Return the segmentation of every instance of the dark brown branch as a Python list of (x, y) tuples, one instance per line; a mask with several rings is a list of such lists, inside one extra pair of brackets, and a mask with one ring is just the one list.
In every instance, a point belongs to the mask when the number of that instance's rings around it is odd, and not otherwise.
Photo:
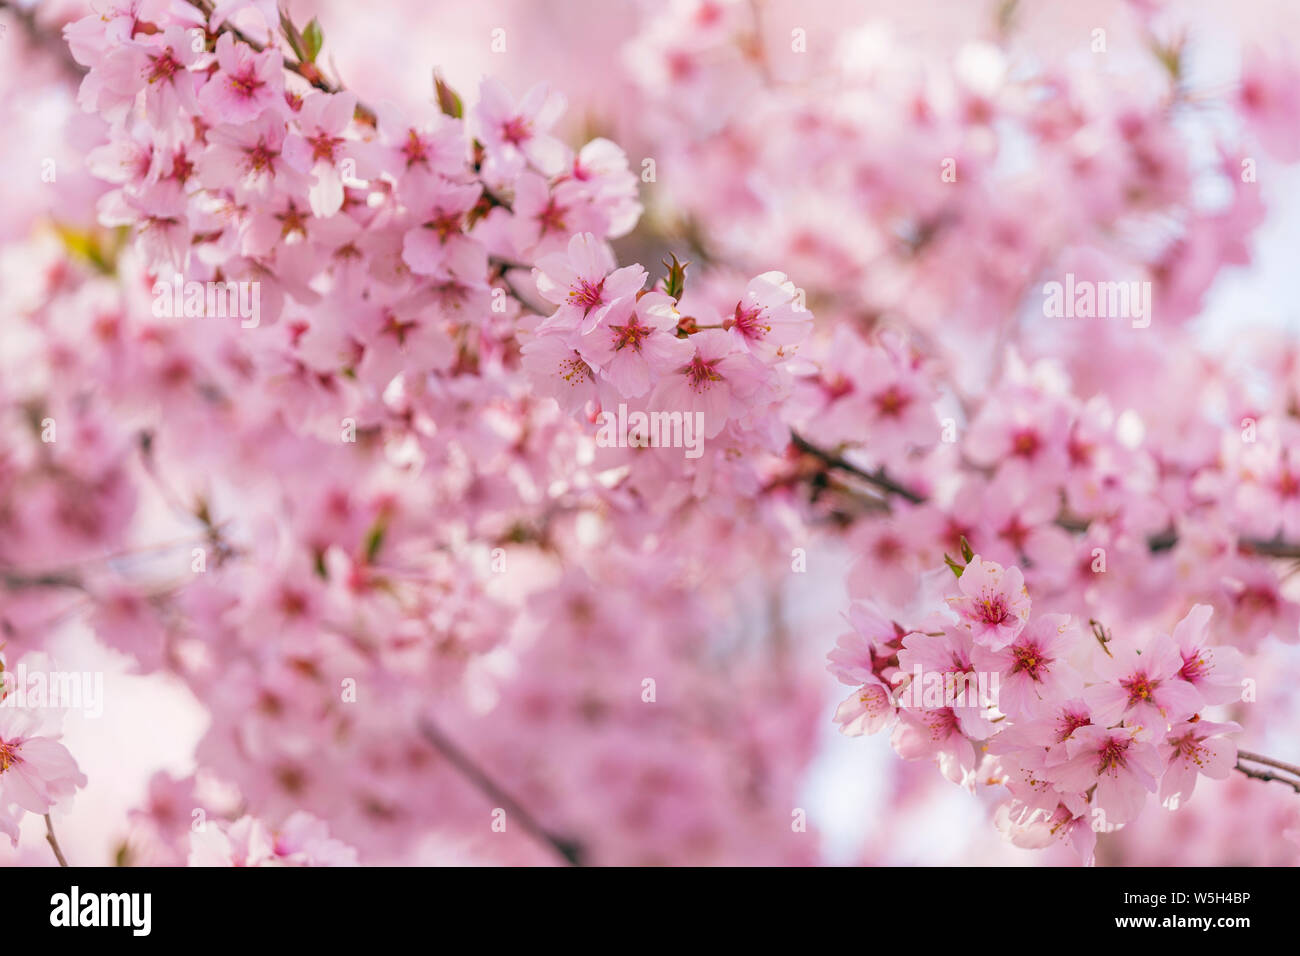
[(508, 817), (513, 817), (535, 838), (546, 845), (572, 866), (582, 866), (582, 847), (578, 842), (558, 835), (546, 829), (519, 802), (514, 799), (466, 754), (442, 733), (431, 721), (425, 720), (420, 725), (421, 734), (464, 776), (496, 805), (504, 809)]
[[(818, 459), (828, 467), (850, 474), (888, 494), (903, 498), (914, 504), (921, 504), (927, 501), (925, 497), (888, 477), (882, 468), (872, 473), (852, 464), (838, 454), (813, 445), (797, 433), (791, 432), (791, 442), (797, 449)], [(1290, 559), (1300, 559), (1300, 543), (1290, 542), (1277, 537), (1269, 540), (1240, 538), (1237, 545), (1242, 552), (1267, 557)], [(1149, 537), (1147, 542), (1150, 552), (1170, 551), (1178, 542), (1178, 536), (1172, 529)], [(1069, 516), (1061, 516), (1055, 524), (1076, 534), (1086, 532), (1090, 521)]]
[(875, 472), (869, 472), (854, 465), (838, 455), (814, 446), (797, 433), (791, 432), (792, 442), (799, 450), (818, 458), (829, 467), (836, 468), (854, 476), (889, 494), (895, 495), (916, 504), (921, 504), (926, 500), (923, 496), (899, 484), (885, 474), (884, 469), (879, 469)]
[(1291, 787), (1296, 793), (1300, 794), (1300, 780), (1294, 780), (1271, 771), (1247, 767), (1238, 762), (1235, 766), (1236, 770), (1247, 777), (1265, 782), (1274, 781), (1283, 783)]
[(61, 588), (81, 590), (85, 589), (80, 579), (74, 576), (61, 573), (40, 573), (30, 574), (14, 570), (8, 570), (0, 569), (0, 580), (7, 590), (17, 590), (25, 588)]
[(1300, 559), (1300, 543), (1287, 542), (1279, 537), (1266, 541), (1250, 539), (1244, 539), (1239, 542), (1239, 546), (1243, 551), (1264, 556), (1289, 559)]
[(1290, 764), (1271, 758), (1249, 752), (1238, 750), (1238, 759), (1265, 765), (1285, 772), (1300, 777), (1300, 766)]

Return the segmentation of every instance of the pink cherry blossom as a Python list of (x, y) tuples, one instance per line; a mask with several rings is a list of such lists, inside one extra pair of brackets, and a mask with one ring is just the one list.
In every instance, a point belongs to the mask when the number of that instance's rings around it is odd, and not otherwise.
[(539, 393), (555, 398), (566, 412), (578, 411), (589, 402), (597, 400), (597, 373), (570, 342), (570, 337), (563, 333), (539, 333), (521, 347), (522, 365)]
[(210, 123), (244, 124), (252, 121), (279, 102), (283, 89), (283, 59), (278, 49), (256, 54), (245, 44), (235, 42), (232, 34), (224, 32), (218, 37), (215, 52), (219, 69), (199, 91), (199, 100)]
[(976, 645), (972, 651), (972, 661), (977, 669), (996, 671), (1000, 676), (998, 707), (1012, 717), (1023, 717), (1035, 710), (1039, 701), (1068, 696), (1070, 689), (1068, 656), (1077, 638), (1068, 614), (1044, 614), (1033, 619), (1011, 643), (995, 651)]
[(1008, 646), (1020, 634), (1029, 618), (1031, 604), (1021, 571), (1017, 567), (1005, 568), (976, 554), (970, 561), (958, 581), (960, 595), (948, 599), (948, 604), (956, 613), (962, 624), (969, 629), (977, 643), (996, 651)]
[(478, 187), (452, 183), (437, 177), (408, 177), (402, 186), (401, 198), (411, 212), (414, 223), (403, 235), (402, 259), (416, 274), (441, 276), (448, 275), (473, 276), (486, 272), (486, 251), (480, 243), (465, 234), (465, 216), (477, 203), (480, 192)]
[(1092, 804), (1105, 815), (1103, 820), (1107, 826), (1130, 822), (1139, 814), (1148, 793), (1156, 791), (1156, 778), (1163, 770), (1155, 747), (1151, 743), (1138, 739), (1132, 731), (1120, 728), (1108, 730), (1095, 725), (1077, 729), (1065, 743), (1066, 759), (1047, 768), (1046, 773), (1054, 785), (1063, 790), (1081, 793), (1096, 786)]
[(671, 298), (663, 293), (652, 291), (640, 296), (627, 296), (612, 303), (599, 325), (588, 335), (581, 336), (577, 343), (578, 350), (591, 365), (601, 368), (619, 394), (630, 398), (645, 395), (653, 384), (685, 361), (690, 350), (689, 345), (675, 336), (680, 317)]
[(1167, 722), (1181, 720), (1201, 709), (1203, 702), (1195, 687), (1180, 677), (1183, 661), (1176, 644), (1168, 635), (1156, 635), (1140, 651), (1130, 646), (1107, 654), (1097, 653), (1094, 667), (1101, 681), (1085, 690), (1085, 696), (1101, 724), (1110, 725), (1122, 720), (1132, 727), (1163, 727)]
[(740, 343), (769, 362), (791, 357), (810, 332), (812, 315), (801, 303), (799, 290), (781, 272), (767, 272), (752, 279), (731, 315), (722, 323)]
[(235, 125), (224, 125), (211, 130), (207, 135), (208, 148), (197, 159), (195, 165), (199, 180), (212, 189), (220, 184), (233, 185), (236, 198), (257, 197), (264, 200), (280, 189), (300, 190), (306, 180), (284, 154), (287, 132), (285, 120), (273, 113), (267, 113), (257, 120)]
[(1300, 108), (1296, 90), (1296, 71), (1294, 63), (1284, 52), (1252, 49), (1243, 56), (1243, 71), (1237, 101), (1245, 121), (1264, 145), (1280, 159), (1290, 161), (1300, 158), (1300, 139), (1288, 117), (1293, 117)]
[(351, 124), (356, 105), (356, 95), (347, 92), (336, 94), (313, 93), (305, 98), (296, 116), (298, 132), (286, 137), (283, 148), (284, 160), (301, 173), (313, 173), (314, 179), (310, 194), (312, 210), (315, 215), (325, 217), (335, 214), (343, 204), (343, 172), (349, 159), (354, 170), (356, 161), (348, 141), (341, 135)]
[(592, 331), (602, 320), (615, 302), (639, 291), (644, 285), (647, 272), (639, 266), (627, 266), (616, 269), (613, 256), (607, 245), (589, 233), (571, 237), (566, 253), (556, 253), (543, 257), (534, 271), (538, 291), (546, 300), (559, 306), (543, 325), (542, 329), (580, 329), (584, 334)]
[(741, 414), (745, 401), (752, 397), (763, 382), (764, 374), (762, 367), (746, 353), (735, 351), (732, 339), (722, 330), (705, 330), (691, 337), (693, 352), (683, 363), (662, 379), (650, 402), (662, 410), (702, 413), (706, 437), (712, 438), (718, 435), (731, 419)]
[(1161, 753), (1168, 766), (1161, 781), (1159, 796), (1162, 801), (1176, 800), (1180, 804), (1191, 797), (1198, 776), (1203, 775), (1216, 780), (1225, 780), (1237, 763), (1237, 748), (1232, 742), (1218, 738), (1225, 734), (1241, 732), (1240, 726), (1234, 723), (1216, 723), (1196, 719), (1174, 724), (1161, 747)]
[(190, 866), (207, 867), (280, 866), (356, 866), (355, 850), (329, 837), (326, 824), (306, 813), (299, 812), (292, 814), (279, 831), (273, 831), (261, 821), (247, 815), (228, 825), (212, 822), (191, 835)]
[(553, 175), (559, 173), (569, 160), (568, 150), (549, 131), (565, 108), (564, 97), (549, 91), (544, 85), (533, 86), (516, 105), (506, 89), (497, 81), (488, 79), (481, 85), (479, 103), (473, 114), (474, 125), (488, 152), (489, 159), (504, 175), (508, 171), (516, 173), (525, 161), (544, 174)]
[(75, 789), (87, 786), (87, 777), (81, 773), (73, 756), (56, 737), (42, 734), (39, 719), (31, 712), (6, 708), (0, 711), (0, 829), (9, 834), (15, 846), (18, 841), (17, 823), (24, 811), (36, 814), (46, 814), (58, 802), (72, 795)]
[(446, 115), (432, 107), (424, 107), (408, 115), (392, 103), (382, 103), (377, 107), (378, 141), (355, 145), (360, 157), (359, 172), (367, 178), (385, 171), (401, 177), (416, 174), (434, 174), (451, 177), (463, 172), (466, 156), (466, 143), (462, 122)]
[[(655, 5), (507, 4), (499, 22), (403, 3), (377, 17), (334, 3), (299, 12), (264, 0), (56, 2), (1, 11), (0, 107), (14, 187), (0, 210), (0, 635), (6, 655), (56, 648), (76, 667), (111, 671), (103, 722), (76, 718), (62, 741), (10, 692), (0, 718), (0, 827), (18, 842), (16, 862), (52, 862), (43, 822), (79, 864), (322, 865), (1296, 864), (1300, 815), (1287, 732), (1296, 719), (1300, 343), (1286, 323), (1261, 323), (1240, 289), (1269, 290), (1289, 212), (1277, 199), (1300, 152), (1289, 24), (1210, 5), (1128, 4), (1130, 17), (1105, 16), (1107, 55), (1086, 51), (1090, 8), (945, 11), (888, 11), (832, 0), (790, 22), (779, 4), (686, 0)], [(503, 831), (488, 812), (511, 801)]]
[(874, 678), (857, 688), (835, 709), (834, 720), (840, 727), (841, 732), (848, 736), (858, 736), (864, 734), (874, 734), (891, 725), (898, 712), (891, 702), (889, 689)]
[(960, 785), (970, 784), (975, 767), (975, 751), (972, 742), (962, 732), (960, 718), (952, 708), (922, 709), (903, 708), (899, 710), (899, 722), (893, 734), (893, 746), (904, 760), (921, 760), (936, 759), (942, 774), (951, 781)]
[(1242, 653), (1232, 646), (1209, 646), (1208, 625), (1214, 608), (1206, 605), (1195, 605), (1175, 627), (1172, 636), (1182, 659), (1182, 666), (1178, 673), (1179, 678), (1193, 686), (1206, 704), (1225, 704), (1241, 698)]

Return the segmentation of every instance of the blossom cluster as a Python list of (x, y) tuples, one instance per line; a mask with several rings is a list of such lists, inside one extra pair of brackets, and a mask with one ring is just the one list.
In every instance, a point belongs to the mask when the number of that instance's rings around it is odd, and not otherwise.
[(329, 837), (326, 824), (306, 813), (295, 813), (289, 817), (279, 831), (271, 832), (262, 821), (246, 816), (228, 825), (215, 824), (192, 833), (189, 866), (356, 866), (356, 850)]
[(522, 349), (523, 361), (540, 393), (554, 395), (567, 411), (612, 405), (614, 399), (646, 399), (650, 408), (704, 415), (706, 438), (716, 438), (726, 427), (737, 432), (762, 431), (783, 391), (777, 368), (792, 358), (812, 327), (812, 316), (799, 304), (800, 292), (783, 273), (769, 272), (752, 279), (729, 314), (682, 315), (676, 298), (663, 291), (645, 291), (646, 271), (637, 265), (615, 269), (611, 254), (588, 233), (573, 238), (565, 255), (553, 254), (537, 263), (537, 287), (542, 296), (557, 306)]
[[(1172, 809), (1191, 798), (1199, 775), (1226, 780), (1237, 761), (1237, 747), (1227, 736), (1242, 732), (1238, 723), (1207, 719), (1206, 709), (1247, 699), (1241, 652), (1212, 642), (1209, 629), (1213, 608), (1196, 604), (1169, 633), (1117, 634), (1092, 621), (1090, 631), (1066, 613), (1031, 613), (1032, 602), (1019, 567), (1005, 567), (974, 553), (966, 564), (951, 563), (958, 580), (945, 609), (908, 628), (890, 619), (869, 603), (856, 604), (848, 617), (854, 630), (840, 639), (828, 666), (840, 681), (858, 686), (836, 711), (836, 721), (848, 735), (872, 734), (893, 727), (893, 747), (906, 760), (936, 759), (945, 777), (966, 787), (1005, 787), (1009, 794), (997, 811), (998, 824), (1017, 846), (1040, 847), (1065, 839), (1084, 860), (1091, 862), (1098, 832), (1110, 832), (1136, 820), (1152, 793)], [(901, 695), (914, 681), (933, 685), (907, 699)], [(982, 678), (990, 678), (994, 693), (974, 693)]]

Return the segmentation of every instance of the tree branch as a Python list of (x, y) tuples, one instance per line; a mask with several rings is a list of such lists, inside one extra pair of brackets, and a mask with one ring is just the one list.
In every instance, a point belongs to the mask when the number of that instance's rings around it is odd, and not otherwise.
[(1262, 764), (1282, 771), (1300, 777), (1300, 766), (1285, 763), (1272, 758), (1244, 751), (1238, 750), (1238, 760), (1246, 760), (1250, 762)]
[(797, 433), (791, 432), (791, 439), (796, 448), (821, 460), (829, 467), (836, 468), (854, 476), (889, 494), (893, 494), (915, 504), (925, 503), (925, 497), (896, 482), (885, 474), (883, 468), (873, 472), (869, 472), (854, 465), (838, 455), (814, 446)]
[(1290, 779), (1267, 770), (1245, 767), (1239, 762), (1233, 768), (1250, 778), (1266, 782), (1271, 781), (1281, 782), (1291, 787), (1296, 793), (1300, 794), (1300, 781)]
[(61, 867), (68, 867), (69, 865), (61, 850), (54, 831), (50, 815), (47, 812), (44, 816), (47, 832), (46, 838), (51, 847), (58, 862)]
[[(900, 497), (914, 504), (923, 504), (927, 499), (922, 495), (900, 484), (887, 476), (883, 468), (871, 473), (854, 465), (838, 454), (814, 445), (795, 432), (791, 432), (791, 442), (797, 449), (818, 459), (829, 468), (834, 468), (856, 477), (887, 494)], [(1300, 543), (1285, 541), (1280, 536), (1269, 540), (1243, 538), (1238, 540), (1238, 547), (1243, 551), (1260, 556), (1300, 560)], [(1149, 536), (1147, 543), (1150, 551), (1159, 552), (1172, 549), (1178, 542), (1178, 535), (1172, 530)], [(1090, 524), (1089, 520), (1063, 516), (1057, 519), (1056, 524), (1066, 530), (1078, 533), (1086, 532)]]
[(17, 590), (27, 588), (63, 588), (81, 590), (86, 590), (79, 578), (59, 573), (45, 573), (29, 574), (16, 570), (0, 569), (0, 581), (7, 590)]
[(516, 818), (530, 835), (546, 845), (572, 866), (582, 866), (582, 848), (579, 842), (555, 834), (544, 827), (517, 801), (513, 798), (467, 755), (448, 739), (430, 720), (421, 721), (420, 730), (423, 736), (464, 776), (496, 805), (504, 809), (508, 816)]

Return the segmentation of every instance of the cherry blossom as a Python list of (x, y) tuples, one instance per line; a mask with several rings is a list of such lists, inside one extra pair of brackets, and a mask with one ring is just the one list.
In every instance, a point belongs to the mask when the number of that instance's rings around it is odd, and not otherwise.
[[(57, 738), (52, 715), (0, 708), (0, 828), (49, 863), (24, 814), (46, 814), (75, 861), (160, 865), (802, 865), (821, 862), (1296, 863), (1295, 645), (1300, 639), (1299, 348), (1291, 328), (1259, 324), (1237, 295), (1269, 271), (1286, 206), (1273, 200), (1297, 158), (1295, 72), (1285, 24), (1216, 30), (1215, 12), (1138, 4), (1105, 19), (1111, 51), (1102, 59), (1058, 10), (972, 10), (960, 26), (832, 0), (789, 25), (764, 3), (514, 5), (494, 40), (427, 5), (404, 5), (378, 34), (359, 11), (322, 3), (309, 26), (268, 0), (60, 2), (8, 10), (0, 101), (14, 186), (0, 215), (0, 585), (5, 664), (47, 649), (124, 672), (141, 693), (107, 697), (110, 721)], [(827, 765), (861, 754), (880, 781), (856, 814)], [(131, 724), (177, 736), (175, 753), (132, 746)], [(1050, 289), (1081, 286), (1090, 294), (1055, 313)], [(93, 754), (122, 756), (109, 781)], [(178, 694), (196, 717), (173, 720)]]
[(46, 815), (55, 804), (71, 796), (75, 789), (85, 787), (88, 779), (79, 769), (73, 756), (56, 737), (41, 733), (41, 720), (34, 712), (5, 708), (0, 714), (0, 827), (17, 846), (19, 834), (17, 825), (24, 812)]
[(1019, 635), (1029, 618), (1031, 602), (1023, 581), (1023, 576), (1018, 567), (1004, 568), (975, 554), (959, 579), (960, 595), (949, 599), (949, 603), (977, 642), (997, 651), (1005, 647)]
[(535, 274), (538, 291), (547, 300), (559, 306), (540, 328), (578, 329), (585, 334), (591, 332), (602, 320), (616, 301), (634, 294), (643, 287), (646, 276), (645, 270), (635, 265), (616, 268), (613, 256), (607, 245), (588, 232), (570, 239), (566, 253), (555, 253), (540, 259)]

